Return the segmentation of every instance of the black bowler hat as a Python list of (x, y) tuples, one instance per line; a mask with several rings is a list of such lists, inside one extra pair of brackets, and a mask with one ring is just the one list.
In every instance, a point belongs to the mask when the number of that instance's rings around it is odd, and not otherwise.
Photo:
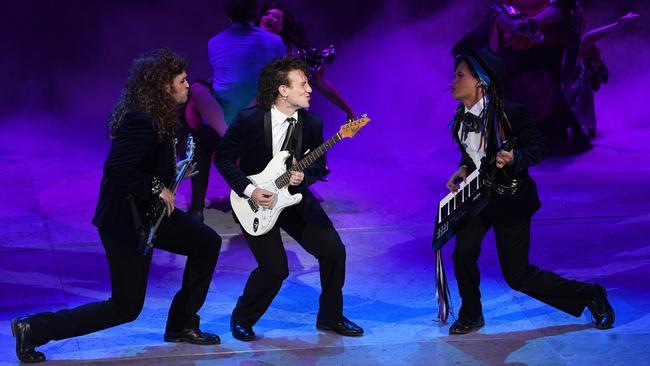
[(499, 56), (488, 46), (483, 46), (476, 48), (465, 46), (457, 43), (452, 49), (452, 55), (455, 57), (469, 56), (476, 60), (486, 72), (492, 81), (499, 87), (501, 86), (506, 74), (505, 65)]

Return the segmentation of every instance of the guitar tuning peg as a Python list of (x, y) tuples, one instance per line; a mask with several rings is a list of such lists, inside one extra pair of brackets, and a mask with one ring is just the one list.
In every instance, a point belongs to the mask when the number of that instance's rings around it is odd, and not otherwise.
[(368, 114), (364, 113), (360, 116), (363, 118), (367, 118), (367, 115)]

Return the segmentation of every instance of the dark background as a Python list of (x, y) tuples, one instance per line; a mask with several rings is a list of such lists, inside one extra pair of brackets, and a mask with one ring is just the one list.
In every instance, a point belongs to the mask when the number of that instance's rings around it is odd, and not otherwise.
[[(90, 118), (105, 116), (119, 93), (131, 60), (145, 50), (166, 46), (187, 56), (190, 62), (190, 79), (210, 77), (206, 48), (208, 39), (228, 26), (229, 22), (223, 11), (223, 1), (193, 0), (187, 1), (165, 0), (137, 0), (89, 1), (78, 0), (48, 1), (4, 1), (0, 26), (0, 64), (3, 75), (0, 102), (0, 118), (19, 113), (31, 113), (37, 111), (59, 114), (81, 109), (81, 104), (94, 104)], [(369, 27), (378, 25), (387, 34), (398, 31), (402, 25), (433, 17), (453, 4), (466, 3), (465, 11), (474, 12), (477, 20), (484, 14), (490, 1), (379, 0), (331, 0), (327, 1), (305, 0), (288, 0), (284, 2), (305, 25), (312, 44), (320, 47), (333, 42), (339, 50), (345, 50), (349, 41)], [(588, 28), (612, 21), (629, 11), (641, 12), (642, 19), (622, 30), (620, 33), (637, 34), (644, 44), (638, 47), (647, 47), (650, 31), (645, 15), (650, 7), (647, 1), (637, 0), (620, 1), (585, 1), (584, 6), (587, 14)], [(447, 19), (453, 22), (456, 15), (452, 13)], [(425, 48), (412, 52), (426, 52)]]

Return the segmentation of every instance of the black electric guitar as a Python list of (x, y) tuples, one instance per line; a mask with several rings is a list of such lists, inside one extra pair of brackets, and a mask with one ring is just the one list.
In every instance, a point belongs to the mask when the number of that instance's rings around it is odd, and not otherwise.
[[(167, 212), (166, 206), (161, 202), (157, 202), (152, 205), (151, 211), (148, 215), (151, 226), (145, 240), (141, 240), (139, 245), (138, 252), (145, 255), (153, 248), (156, 232)], [(186, 161), (177, 172), (175, 179), (171, 187), (169, 188), (172, 193), (175, 193), (180, 183), (185, 177), (194, 157), (195, 145), (191, 133), (188, 137), (186, 149)]]

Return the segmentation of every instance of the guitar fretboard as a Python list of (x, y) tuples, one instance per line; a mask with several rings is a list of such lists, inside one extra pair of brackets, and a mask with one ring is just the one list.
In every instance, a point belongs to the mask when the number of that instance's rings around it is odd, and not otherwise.
[(193, 136), (190, 134), (188, 137), (186, 152), (186, 159), (189, 162), (183, 166), (180, 171), (178, 171), (175, 179), (172, 185), (171, 189), (172, 193), (175, 193), (182, 180), (184, 179), (186, 173), (193, 161), (194, 155), (195, 146)]
[(290, 181), (291, 171), (301, 172), (309, 166), (316, 160), (324, 155), (324, 153), (337, 143), (342, 140), (342, 138), (339, 133), (337, 133), (314, 150), (284, 173), (275, 180), (275, 184), (277, 188), (282, 188), (288, 185)]

